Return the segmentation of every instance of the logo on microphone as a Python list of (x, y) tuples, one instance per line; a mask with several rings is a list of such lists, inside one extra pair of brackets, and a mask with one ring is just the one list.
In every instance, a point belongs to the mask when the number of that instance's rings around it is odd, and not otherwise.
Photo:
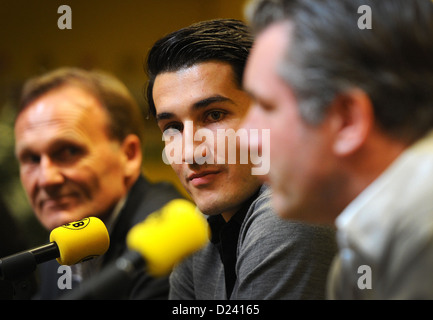
[(84, 218), (84, 219), (69, 223), (66, 224), (61, 227), (63, 227), (67, 229), (74, 230), (80, 230), (85, 228), (90, 222), (90, 218)]

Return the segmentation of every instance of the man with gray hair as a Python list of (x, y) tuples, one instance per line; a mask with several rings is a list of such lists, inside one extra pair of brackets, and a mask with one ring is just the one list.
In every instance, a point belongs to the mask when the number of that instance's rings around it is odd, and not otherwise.
[[(271, 166), (267, 179), (273, 188), (273, 204), (278, 214), (286, 218), (325, 223), (336, 223), (338, 230), (339, 254), (334, 261), (328, 284), (328, 298), (345, 299), (433, 299), (433, 278), (431, 272), (433, 265), (433, 137), (433, 3), (429, 0), (339, 0), (264, 0), (255, 3), (250, 20), (255, 30), (256, 42), (248, 61), (244, 78), (244, 86), (255, 101), (243, 125), (246, 128), (271, 128)], [(359, 19), (366, 19), (370, 22), (365, 29)]]

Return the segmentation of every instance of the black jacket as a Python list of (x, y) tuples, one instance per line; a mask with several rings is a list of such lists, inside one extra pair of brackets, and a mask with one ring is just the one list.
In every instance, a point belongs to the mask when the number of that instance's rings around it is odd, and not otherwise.
[[(113, 262), (128, 250), (126, 243), (126, 237), (128, 232), (133, 226), (142, 221), (151, 213), (156, 211), (172, 199), (183, 197), (171, 184), (165, 182), (155, 183), (150, 183), (141, 175), (129, 192), (127, 200), (120, 212), (110, 234), (110, 246), (107, 252), (101, 257), (102, 261), (101, 269)], [(114, 297), (120, 299), (167, 299), (169, 288), (168, 277), (154, 278), (146, 274), (143, 268), (143, 272), (138, 273), (134, 279), (132, 288), (128, 289), (127, 295)], [(59, 265), (55, 259), (40, 265), (41, 284), (39, 292), (35, 299), (56, 299), (70, 290), (67, 289), (60, 290), (57, 283), (62, 274), (57, 272)]]

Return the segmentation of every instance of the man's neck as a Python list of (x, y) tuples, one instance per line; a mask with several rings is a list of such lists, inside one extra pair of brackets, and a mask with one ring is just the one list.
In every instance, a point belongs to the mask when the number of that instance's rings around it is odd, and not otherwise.
[(252, 195), (236, 207), (229, 210), (225, 212), (221, 213), (221, 215), (226, 222), (227, 222), (238, 212), (243, 209), (246, 205), (250, 206), (251, 202), (257, 197), (261, 188), (261, 185)]
[(383, 173), (410, 145), (404, 142), (382, 135), (375, 135), (359, 152), (346, 162), (346, 168), (349, 173), (348, 185), (346, 186), (347, 205), (352, 201), (365, 189)]

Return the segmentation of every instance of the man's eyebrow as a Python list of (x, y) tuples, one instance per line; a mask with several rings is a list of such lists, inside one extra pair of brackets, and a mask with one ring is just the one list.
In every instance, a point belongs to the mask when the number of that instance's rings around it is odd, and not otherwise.
[[(85, 147), (82, 143), (82, 142), (72, 138), (68, 138), (67, 137), (63, 138), (58, 138), (50, 143), (48, 147), (49, 152), (53, 152), (57, 150), (59, 150), (63, 147), (72, 146), (74, 146), (78, 148), (85, 149)], [(16, 146), (15, 151), (15, 155), (18, 159), (20, 155), (31, 154), (35, 152), (32, 144), (24, 143), (26, 144), (20, 144)]]
[[(220, 95), (216, 95), (198, 101), (193, 104), (192, 106), (192, 110), (196, 110), (207, 107), (208, 106), (214, 103), (223, 102), (228, 102), (234, 104), (233, 100), (229, 98)], [(175, 117), (174, 113), (168, 112), (163, 112), (156, 115), (156, 121), (158, 122), (163, 120), (167, 120)]]
[(170, 119), (174, 117), (174, 114), (169, 112), (163, 112), (156, 115), (156, 121), (158, 122), (162, 120), (165, 120)]
[(193, 105), (193, 109), (198, 109), (206, 107), (214, 103), (223, 102), (227, 102), (234, 103), (231, 99), (220, 95), (215, 95), (196, 102)]

